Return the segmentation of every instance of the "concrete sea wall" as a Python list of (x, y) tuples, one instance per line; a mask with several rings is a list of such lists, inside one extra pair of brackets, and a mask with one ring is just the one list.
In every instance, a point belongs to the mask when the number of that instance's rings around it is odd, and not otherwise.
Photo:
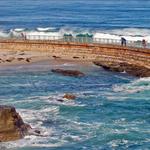
[(117, 62), (119, 63), (122, 62), (139, 66), (142, 66), (150, 69), (150, 49), (137, 48), (131, 47), (125, 47), (112, 45), (96, 44), (91, 44), (75, 43), (71, 43), (55, 41), (42, 41), (34, 40), (36, 41), (24, 40), (0, 40), (0, 51), (5, 50), (24, 51), (34, 51), (47, 52), (49, 56), (53, 57), (54, 58), (70, 59), (83, 60), (96, 61)]

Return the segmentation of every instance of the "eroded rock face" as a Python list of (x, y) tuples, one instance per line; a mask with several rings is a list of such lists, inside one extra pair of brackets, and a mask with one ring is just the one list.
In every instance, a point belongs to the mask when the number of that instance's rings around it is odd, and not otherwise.
[(51, 71), (55, 73), (56, 73), (66, 76), (78, 77), (82, 77), (86, 75), (85, 74), (79, 71), (75, 70), (71, 70), (57, 69), (52, 69)]
[(107, 70), (118, 72), (124, 72), (124, 71), (129, 74), (137, 77), (150, 77), (150, 69), (145, 67), (136, 65), (134, 64), (130, 64), (123, 62), (117, 63), (119, 62), (109, 62), (98, 61), (94, 62), (94, 64), (102, 67)]
[(0, 142), (12, 141), (17, 140), (22, 138), (26, 135), (28, 134), (28, 130), (31, 129), (30, 125), (24, 123), (22, 119), (18, 113), (16, 111), (14, 107), (8, 106), (1, 106), (0, 104)]

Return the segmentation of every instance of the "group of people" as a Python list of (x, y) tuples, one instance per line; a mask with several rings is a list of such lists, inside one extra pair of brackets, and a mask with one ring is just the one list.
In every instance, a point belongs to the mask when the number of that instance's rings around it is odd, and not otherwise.
[[(123, 37), (121, 37), (121, 44), (122, 46), (126, 46), (127, 44), (127, 40)], [(146, 40), (144, 39), (143, 38), (142, 43), (143, 48), (146, 48), (147, 44)]]

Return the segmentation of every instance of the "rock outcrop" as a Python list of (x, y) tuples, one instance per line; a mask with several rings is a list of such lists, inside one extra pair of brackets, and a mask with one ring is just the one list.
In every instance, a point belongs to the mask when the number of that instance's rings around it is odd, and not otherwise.
[(73, 100), (76, 99), (76, 96), (72, 94), (66, 93), (68, 94), (66, 94), (62, 97), (69, 100)]
[(150, 77), (150, 69), (143, 66), (140, 66), (135, 64), (131, 64), (124, 62), (109, 62), (99, 61), (95, 61), (94, 64), (102, 67), (107, 70), (118, 72), (125, 72), (131, 75), (138, 77)]
[(71, 70), (57, 69), (52, 69), (51, 71), (55, 73), (56, 73), (66, 76), (78, 77), (82, 77), (86, 75), (85, 74), (79, 71), (75, 70)]
[(1, 106), (0, 104), (0, 142), (4, 142), (17, 140), (22, 138), (26, 135), (28, 134), (28, 130), (30, 130), (31, 129), (30, 125), (24, 123), (22, 119), (18, 113), (16, 111), (14, 107), (8, 106)]

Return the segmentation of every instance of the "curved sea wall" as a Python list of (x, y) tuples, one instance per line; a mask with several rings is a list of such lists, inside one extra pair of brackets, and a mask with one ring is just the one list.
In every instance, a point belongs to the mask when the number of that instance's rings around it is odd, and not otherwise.
[[(110, 67), (115, 65), (115, 68), (119, 65), (118, 67), (122, 66), (128, 66), (129, 64), (131, 71), (133, 66), (138, 68), (136, 70), (145, 68), (147, 73), (148, 71), (149, 72), (150, 66), (150, 49), (137, 48), (131, 47), (124, 47), (116, 45), (95, 44), (71, 43), (59, 41), (53, 41), (23, 40), (0, 40), (0, 50), (2, 51), (6, 50), (23, 51), (34, 51), (47, 52), (49, 56), (56, 59), (57, 58), (72, 60), (72, 59), (79, 60), (86, 60), (95, 62), (95, 64), (102, 66), (107, 69), (111, 70)], [(136, 75), (139, 76), (150, 76), (150, 74), (148, 73), (148, 75)], [(124, 67), (124, 71), (128, 71)], [(116, 71), (120, 71), (118, 70), (116, 69)], [(106, 62), (105, 64), (103, 63)]]

